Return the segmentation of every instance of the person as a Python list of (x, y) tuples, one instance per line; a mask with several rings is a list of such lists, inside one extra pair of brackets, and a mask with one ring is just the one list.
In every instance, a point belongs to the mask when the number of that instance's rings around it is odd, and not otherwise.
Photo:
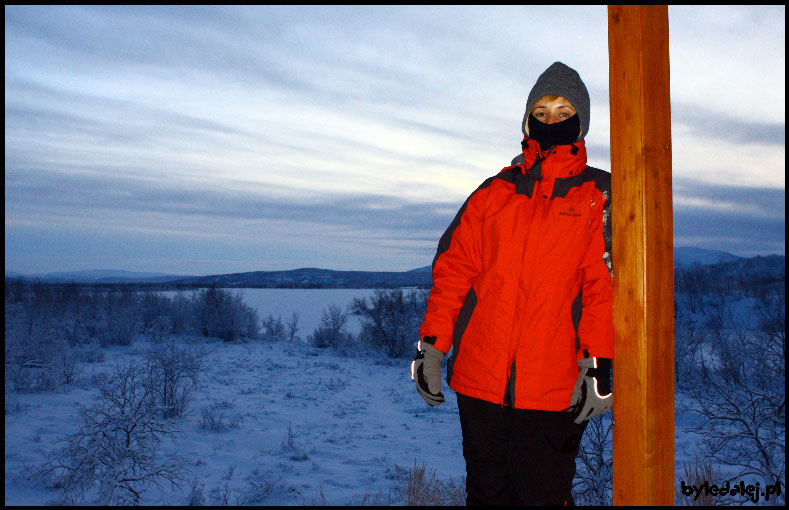
[(509, 166), (483, 182), (467, 199), (439, 241), (432, 268), (433, 282), (411, 371), (417, 390), (430, 406), (445, 402), (441, 387), (441, 360), (451, 350), (447, 363), (447, 383), (456, 392), (467, 472), (466, 485), (468, 505), (572, 504), (571, 489), (580, 441), (588, 420), (610, 409), (613, 403), (610, 379), (613, 355), (613, 332), (610, 215), (610, 173), (588, 166), (584, 139), (589, 129), (590, 99), (579, 73), (558, 61), (541, 74), (529, 94), (522, 125), (522, 151)]

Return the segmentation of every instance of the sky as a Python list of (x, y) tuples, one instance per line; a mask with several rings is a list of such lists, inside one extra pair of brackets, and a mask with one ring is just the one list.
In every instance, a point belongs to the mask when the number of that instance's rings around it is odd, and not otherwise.
[[(27, 274), (108, 268), (132, 271), (195, 275), (315, 267), (340, 270), (409, 270), (431, 264), (439, 238), (467, 197), (482, 181), (502, 170), (520, 150), (520, 125), (528, 93), (541, 72), (557, 60), (578, 70), (591, 95), (591, 125), (586, 141), (590, 165), (610, 170), (608, 83), (607, 12), (605, 6), (273, 7), (5, 6), (5, 270)], [(675, 246), (692, 246), (751, 256), (785, 252), (785, 6), (670, 6), (669, 13)]]

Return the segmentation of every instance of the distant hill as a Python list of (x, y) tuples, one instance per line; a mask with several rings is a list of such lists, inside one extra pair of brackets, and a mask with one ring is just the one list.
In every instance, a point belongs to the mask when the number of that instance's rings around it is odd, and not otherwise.
[[(29, 275), (22, 275), (18, 273), (6, 272), (6, 278), (22, 278), (54, 283), (72, 282), (94, 284), (122, 284), (165, 285), (169, 287), (203, 287), (211, 285), (226, 287), (250, 288), (261, 287), (292, 288), (371, 288), (404, 287), (428, 287), (432, 285), (432, 266), (425, 266), (408, 271), (396, 272), (351, 271), (338, 271), (315, 268), (305, 268), (282, 271), (260, 271), (202, 276), (171, 275), (160, 273), (145, 273), (116, 270), (103, 270), (64, 272)], [(736, 267), (738, 262), (748, 263), (754, 258), (742, 258), (723, 251), (686, 247), (676, 247), (674, 251), (675, 269), (702, 267), (726, 263), (731, 263)]]
[(6, 278), (20, 278), (51, 283), (122, 283), (158, 283), (181, 279), (190, 277), (186, 275), (173, 275), (162, 273), (140, 272), (135, 272), (111, 269), (101, 269), (97, 270), (89, 270), (65, 272), (40, 273), (38, 274), (26, 275), (15, 272), (5, 272)]
[(286, 271), (264, 271), (228, 274), (189, 278), (173, 281), (172, 285), (191, 286), (204, 286), (214, 284), (227, 287), (268, 287), (291, 288), (376, 288), (429, 286), (433, 283), (431, 271), (417, 270), (401, 272), (340, 271), (312, 268), (303, 268)]
[(742, 259), (742, 258), (724, 251), (697, 248), (693, 247), (674, 247), (674, 264), (675, 268), (687, 267), (697, 265), (710, 265), (725, 262), (730, 262)]
[(213, 284), (224, 287), (244, 287), (248, 288), (263, 287), (298, 288), (373, 288), (430, 286), (432, 282), (431, 268), (429, 266), (411, 271), (399, 272), (342, 271), (312, 268), (306, 268), (283, 271), (262, 271), (202, 276), (170, 275), (159, 273), (139, 273), (117, 270), (97, 270), (49, 273), (26, 275), (15, 272), (6, 272), (6, 278), (32, 280), (50, 283), (109, 284), (163, 285), (171, 287), (205, 287)]

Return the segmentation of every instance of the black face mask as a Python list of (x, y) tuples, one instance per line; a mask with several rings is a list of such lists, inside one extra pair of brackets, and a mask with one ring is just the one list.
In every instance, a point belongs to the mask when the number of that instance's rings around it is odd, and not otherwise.
[(540, 149), (544, 152), (554, 145), (564, 145), (576, 142), (580, 132), (580, 120), (577, 114), (563, 121), (552, 124), (543, 123), (532, 115), (529, 115), (528, 119), (529, 137), (535, 140), (539, 143)]

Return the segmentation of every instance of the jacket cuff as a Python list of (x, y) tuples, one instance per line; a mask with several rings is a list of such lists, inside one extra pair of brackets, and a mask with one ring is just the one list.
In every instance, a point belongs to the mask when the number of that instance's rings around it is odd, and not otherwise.
[(428, 335), (422, 337), (422, 342), (431, 345), (443, 354), (446, 355), (451, 347), (451, 343), (444, 348), (445, 346), (440, 344), (444, 343), (439, 341), (436, 336), (426, 336)]

